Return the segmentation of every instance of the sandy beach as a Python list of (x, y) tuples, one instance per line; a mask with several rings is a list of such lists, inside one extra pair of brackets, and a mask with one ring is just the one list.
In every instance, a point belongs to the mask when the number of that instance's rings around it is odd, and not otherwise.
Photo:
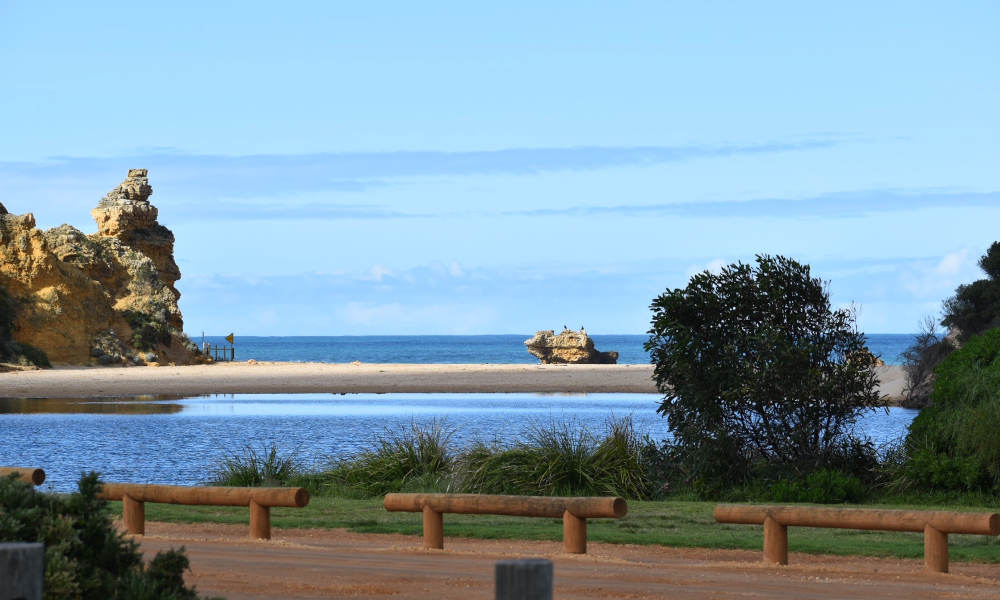
[[(645, 393), (656, 393), (650, 365), (430, 364), (349, 364), (270, 362), (238, 362), (191, 366), (131, 367), (63, 367), (54, 369), (0, 373), (0, 397), (108, 397), (150, 394), (165, 395), (192, 395), (246, 393)], [(904, 382), (901, 366), (879, 367), (880, 392), (894, 402), (901, 395)]]

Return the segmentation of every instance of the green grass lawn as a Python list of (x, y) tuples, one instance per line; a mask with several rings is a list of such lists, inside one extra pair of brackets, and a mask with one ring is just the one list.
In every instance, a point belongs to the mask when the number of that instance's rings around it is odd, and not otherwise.
[[(717, 524), (712, 517), (715, 502), (689, 501), (629, 501), (629, 515), (621, 519), (593, 519), (588, 522), (589, 541), (629, 544), (761, 550), (763, 541), (762, 526)], [(381, 498), (359, 500), (326, 496), (312, 497), (309, 505), (303, 508), (272, 508), (272, 525), (277, 528), (344, 528), (361, 533), (396, 533), (418, 535), (422, 534), (422, 516), (418, 513), (387, 512), (382, 506)], [(917, 533), (789, 527), (789, 550), (795, 552), (911, 558), (923, 557), (923, 534)], [(558, 519), (445, 514), (445, 536), (494, 539), (562, 540), (562, 520)], [(170, 522), (204, 522), (249, 524), (249, 509), (240, 507), (184, 506), (147, 503), (146, 520)], [(1000, 562), (1000, 537), (961, 535), (949, 535), (950, 559), (961, 561)], [(910, 504), (867, 504), (871, 508), (900, 508), (997, 512), (997, 507), (965, 506), (955, 508)], [(120, 503), (112, 503), (115, 511), (120, 514)]]

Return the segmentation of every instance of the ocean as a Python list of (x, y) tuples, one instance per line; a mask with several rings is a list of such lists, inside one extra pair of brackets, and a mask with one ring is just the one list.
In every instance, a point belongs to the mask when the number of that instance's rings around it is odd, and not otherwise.
[[(533, 364), (539, 361), (527, 351), (523, 343), (531, 334), (477, 335), (365, 336), (243, 336), (236, 334), (235, 339), (236, 360), (345, 363), (356, 361), (370, 363)], [(649, 364), (649, 357), (642, 344), (649, 338), (645, 335), (598, 335), (591, 335), (597, 349), (603, 351), (619, 351), (619, 364)], [(914, 342), (915, 334), (867, 334), (869, 349), (889, 365), (898, 365), (902, 363), (901, 353)], [(218, 345), (227, 344), (222, 336), (206, 336), (205, 341)], [(201, 343), (201, 336), (190, 336), (197, 343)]]

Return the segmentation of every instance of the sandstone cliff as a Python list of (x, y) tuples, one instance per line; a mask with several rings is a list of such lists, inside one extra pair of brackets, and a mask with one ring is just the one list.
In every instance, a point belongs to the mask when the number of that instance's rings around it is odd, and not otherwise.
[(539, 358), (543, 364), (558, 364), (562, 363), (577, 364), (617, 364), (618, 351), (601, 352), (596, 350), (593, 341), (581, 326), (581, 331), (574, 331), (567, 328), (557, 335), (551, 330), (540, 330), (531, 338), (524, 342), (531, 354)]
[(131, 169), (125, 181), (105, 196), (91, 213), (98, 225), (98, 233), (88, 235), (67, 224), (44, 231), (36, 229), (33, 214), (13, 215), (0, 205), (0, 286), (12, 297), (15, 308), (14, 339), (42, 349), (54, 364), (138, 364), (155, 361), (185, 364), (198, 359), (196, 347), (182, 334), (183, 322), (177, 303), (180, 294), (173, 285), (181, 276), (173, 257), (173, 234), (157, 222), (157, 209), (147, 200), (152, 192), (145, 169)]

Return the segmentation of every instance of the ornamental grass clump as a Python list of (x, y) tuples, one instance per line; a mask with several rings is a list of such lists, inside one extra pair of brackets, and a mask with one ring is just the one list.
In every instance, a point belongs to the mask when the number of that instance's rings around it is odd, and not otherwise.
[(523, 440), (506, 447), (499, 443), (475, 443), (458, 457), (454, 475), (455, 487), (461, 491), (472, 493), (567, 496), (594, 495), (615, 495), (639, 499), (648, 498), (652, 487), (644, 457), (644, 448), (651, 441), (642, 439), (635, 433), (631, 417), (608, 420), (603, 437), (595, 435), (585, 427), (577, 423), (533, 424), (526, 432)]
[(454, 459), (450, 445), (455, 429), (442, 420), (433, 420), (424, 426), (414, 422), (396, 429), (387, 429), (373, 437), (371, 447), (349, 456), (335, 460), (331, 468), (321, 475), (324, 487), (329, 491), (343, 495), (367, 497), (402, 491), (435, 491), (443, 487), (447, 488), (447, 479)]
[(244, 487), (273, 486), (285, 486), (302, 475), (302, 470), (297, 460), (295, 452), (282, 454), (274, 442), (258, 450), (249, 444), (237, 451), (224, 456), (217, 466), (209, 483), (214, 485)]

